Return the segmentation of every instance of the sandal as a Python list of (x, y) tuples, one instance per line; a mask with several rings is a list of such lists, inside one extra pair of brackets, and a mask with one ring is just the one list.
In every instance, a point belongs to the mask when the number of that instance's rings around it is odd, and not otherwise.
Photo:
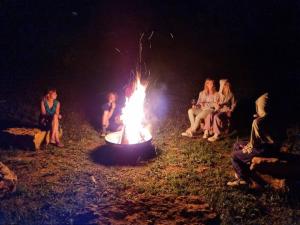
[(64, 147), (64, 144), (60, 142), (57, 142), (56, 145), (57, 147), (62, 148)]
[(209, 135), (209, 131), (207, 130), (205, 130), (203, 135), (203, 139), (207, 139)]
[(227, 182), (227, 186), (235, 187), (240, 186), (242, 186), (247, 184), (246, 181), (245, 181), (241, 179), (237, 179), (237, 180)]
[(219, 136), (217, 135), (215, 135), (209, 138), (208, 139), (209, 142), (214, 142), (218, 140), (219, 138)]
[(191, 129), (187, 129), (186, 131), (181, 134), (182, 136), (189, 137), (193, 137), (193, 135), (191, 131), (189, 130)]

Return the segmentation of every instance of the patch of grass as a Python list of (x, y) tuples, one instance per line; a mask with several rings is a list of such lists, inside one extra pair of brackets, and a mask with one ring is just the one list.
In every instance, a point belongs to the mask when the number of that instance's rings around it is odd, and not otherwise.
[(268, 189), (260, 193), (256, 193), (246, 188), (242, 189), (227, 188), (226, 182), (232, 178), (232, 171), (230, 156), (235, 137), (228, 137), (215, 143), (209, 143), (200, 138), (192, 139), (181, 137), (181, 133), (187, 126), (187, 119), (185, 113), (177, 112), (173, 116), (155, 125), (153, 132), (153, 142), (157, 149), (157, 157), (138, 166), (105, 166), (96, 164), (90, 160), (89, 154), (94, 148), (104, 144), (104, 140), (99, 138), (98, 134), (91, 125), (87, 123), (81, 113), (69, 113), (63, 122), (65, 148), (59, 149), (50, 147), (35, 154), (17, 149), (5, 149), (1, 152), (0, 159), (17, 173), (19, 180), (17, 192), (11, 196), (2, 200), (0, 206), (0, 222), (5, 221), (6, 224), (70, 224), (79, 214), (85, 215), (88, 208), (94, 205), (117, 204), (121, 200), (131, 199), (133, 201), (137, 201), (144, 196), (151, 196), (170, 195), (181, 196), (198, 195), (204, 198), (220, 216), (221, 224), (297, 224), (300, 220), (300, 203), (298, 190), (292, 187), (289, 192), (283, 193)]

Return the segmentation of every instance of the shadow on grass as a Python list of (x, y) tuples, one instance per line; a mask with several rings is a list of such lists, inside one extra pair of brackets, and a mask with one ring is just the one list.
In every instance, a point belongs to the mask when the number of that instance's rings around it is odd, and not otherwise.
[(147, 145), (135, 147), (130, 146), (126, 147), (112, 145), (106, 144), (95, 149), (90, 153), (90, 157), (92, 161), (98, 164), (104, 165), (107, 166), (123, 166), (127, 165), (132, 166), (138, 166), (142, 164), (146, 161), (155, 158), (158, 154), (155, 148), (151, 143), (151, 145)]

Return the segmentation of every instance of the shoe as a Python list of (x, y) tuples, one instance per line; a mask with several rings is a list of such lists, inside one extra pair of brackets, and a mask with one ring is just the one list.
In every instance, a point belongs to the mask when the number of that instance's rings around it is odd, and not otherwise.
[(245, 185), (247, 184), (246, 181), (239, 179), (236, 180), (227, 182), (227, 186), (235, 187)]
[(204, 131), (203, 139), (207, 139), (209, 134), (209, 131), (207, 130)]
[(187, 130), (181, 134), (182, 136), (189, 137), (193, 137), (193, 134), (192, 133), (189, 129)]
[(215, 135), (209, 138), (208, 137), (208, 141), (213, 142), (217, 141), (219, 139), (218, 135), (215, 134)]
[(64, 146), (64, 144), (60, 142), (56, 143), (56, 146), (60, 148), (63, 148)]

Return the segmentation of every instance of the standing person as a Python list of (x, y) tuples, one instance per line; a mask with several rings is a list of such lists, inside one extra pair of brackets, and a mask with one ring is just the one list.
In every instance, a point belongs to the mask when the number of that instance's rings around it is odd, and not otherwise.
[(214, 80), (208, 78), (205, 80), (204, 89), (199, 93), (199, 97), (195, 106), (194, 104), (188, 111), (188, 115), (190, 122), (190, 126), (183, 134), (182, 132), (182, 136), (192, 137), (193, 135), (197, 130), (200, 125), (201, 120), (205, 119), (207, 115), (208, 115), (214, 111), (215, 109), (218, 94), (217, 94), (214, 83)]
[(226, 183), (229, 186), (237, 186), (243, 184), (251, 184), (251, 176), (250, 165), (253, 158), (257, 156), (262, 156), (269, 153), (274, 152), (274, 142), (270, 135), (268, 131), (268, 118), (266, 110), (267, 103), (268, 97), (268, 92), (259, 97), (256, 101), (256, 111), (255, 118), (252, 124), (251, 133), (249, 142), (239, 142), (234, 145), (234, 150), (232, 154), (232, 163), (235, 173), (236, 180), (231, 182)]
[(119, 130), (119, 128), (121, 124), (120, 119), (120, 111), (118, 106), (117, 103), (118, 96), (117, 95), (115, 92), (109, 92), (107, 95), (107, 101), (106, 103), (102, 105), (102, 109), (101, 126), (102, 126), (101, 135), (103, 138), (108, 132), (109, 131), (114, 131)]
[(64, 146), (61, 142), (59, 136), (59, 121), (62, 117), (60, 114), (60, 110), (61, 106), (60, 102), (57, 99), (57, 93), (56, 89), (52, 88), (48, 89), (40, 104), (40, 118), (39, 122), (41, 127), (45, 130), (50, 130), (50, 143), (55, 145), (58, 147), (64, 147)]
[[(205, 118), (204, 133), (203, 138), (206, 139), (207, 137), (209, 142), (213, 142), (219, 139), (219, 136), (224, 129), (228, 127), (230, 117), (236, 106), (236, 101), (231, 89), (231, 85), (229, 81), (226, 79), (222, 79), (219, 81), (220, 85), (218, 99), (218, 101), (215, 112), (211, 113)], [(208, 137), (211, 130), (212, 134), (213, 132), (213, 136), (209, 138)]]

